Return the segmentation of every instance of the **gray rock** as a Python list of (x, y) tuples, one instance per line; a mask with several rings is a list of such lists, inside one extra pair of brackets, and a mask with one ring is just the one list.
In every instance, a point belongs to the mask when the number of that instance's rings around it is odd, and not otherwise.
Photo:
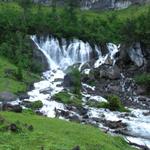
[(37, 63), (40, 68), (40, 71), (43, 72), (49, 69), (49, 65), (45, 56), (42, 51), (39, 50), (36, 46), (33, 41), (31, 41), (31, 45), (33, 50), (33, 61), (36, 62), (36, 65)]
[(73, 116), (69, 116), (68, 118), (71, 122), (72, 121), (80, 123), (81, 121), (81, 119), (76, 115), (71, 115)]
[(1, 92), (0, 95), (0, 101), (4, 103), (7, 102), (15, 101), (17, 98), (17, 96), (10, 92)]
[(19, 105), (12, 105), (8, 103), (6, 103), (2, 105), (2, 110), (5, 111), (11, 111), (19, 113), (23, 112), (22, 111), (22, 107)]
[[(83, 9), (94, 9), (98, 10), (109, 9), (123, 9), (129, 7), (130, 5), (134, 5), (148, 3), (150, 2), (149, 0), (76, 0), (75, 2)], [(34, 2), (39, 2), (43, 4), (50, 5), (52, 5), (52, 0), (34, 0)], [(65, 0), (57, 0), (57, 5), (61, 5), (61, 6), (65, 4)]]
[(124, 123), (123, 124), (121, 120), (117, 121), (111, 121), (105, 120), (104, 124), (108, 127), (112, 129), (122, 129), (127, 127), (127, 124)]
[(119, 68), (115, 65), (116, 66), (104, 65), (106, 64), (102, 65), (94, 71), (96, 71), (96, 79), (98, 74), (98, 78), (105, 78), (113, 80), (117, 79), (121, 79), (119, 78), (121, 77)]
[(142, 51), (140, 43), (136, 42), (138, 43), (134, 43), (128, 50), (128, 53), (130, 58), (134, 63), (136, 65), (139, 67), (143, 66), (145, 61)]

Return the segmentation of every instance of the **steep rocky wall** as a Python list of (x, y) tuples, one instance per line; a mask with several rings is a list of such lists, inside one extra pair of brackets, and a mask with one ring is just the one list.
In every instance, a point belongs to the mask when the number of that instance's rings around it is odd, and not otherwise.
[[(123, 9), (129, 7), (131, 5), (135, 5), (139, 4), (150, 3), (150, 0), (77, 0), (77, 3), (80, 3), (81, 8), (84, 9), (98, 9), (96, 10), (105, 9)], [(38, 2), (46, 4), (51, 5), (52, 1), (53, 0), (34, 0), (34, 2)], [(65, 0), (57, 0), (58, 5), (63, 5), (65, 4)]]
[(141, 4), (147, 3), (150, 2), (150, 0), (81, 0), (81, 5), (83, 8), (98, 9), (121, 9), (129, 7), (130, 5)]

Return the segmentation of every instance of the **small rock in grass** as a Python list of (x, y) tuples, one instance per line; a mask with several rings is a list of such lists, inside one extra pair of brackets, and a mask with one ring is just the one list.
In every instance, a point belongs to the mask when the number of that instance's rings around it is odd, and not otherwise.
[(12, 123), (13, 124), (10, 124), (8, 128), (9, 128), (9, 130), (13, 132), (17, 132), (18, 130), (18, 128), (16, 124)]
[(81, 147), (77, 146), (72, 149), (73, 150), (80, 150), (80, 148)]

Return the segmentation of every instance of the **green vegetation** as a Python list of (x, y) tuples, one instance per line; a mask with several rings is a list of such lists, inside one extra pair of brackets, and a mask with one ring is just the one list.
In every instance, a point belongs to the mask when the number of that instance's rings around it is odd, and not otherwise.
[(38, 109), (42, 107), (43, 107), (43, 103), (39, 100), (37, 101), (36, 101), (31, 104), (31, 108), (34, 110)]
[(144, 74), (137, 75), (135, 76), (135, 80), (137, 84), (142, 85), (148, 85), (146, 86), (150, 85), (150, 74), (148, 73), (142, 73)]
[(107, 108), (108, 104), (107, 102), (99, 102), (97, 101), (91, 100), (87, 102), (86, 105), (90, 106), (88, 107), (101, 108)]
[(39, 76), (34, 74), (27, 71), (22, 70), (21, 77), (22, 75), (22, 79), (20, 80), (18, 80), (18, 67), (17, 67), (9, 62), (6, 58), (0, 57), (0, 92), (7, 91), (15, 93), (21, 92), (25, 92), (27, 89), (28, 85), (33, 83), (34, 82), (38, 81), (40, 78)]
[[(75, 8), (71, 11), (72, 13), (67, 12), (70, 11), (70, 7), (58, 8), (57, 7), (55, 11), (48, 7), (43, 6), (39, 7), (39, 5), (35, 6), (28, 7), (28, 11), (24, 14), (24, 8), (21, 4), (22, 7), (15, 3), (8, 3), (10, 4), (0, 3), (0, 16), (1, 20), (0, 23), (2, 27), (1, 29), (3, 32), (8, 30), (15, 31), (26, 32), (31, 34), (43, 32), (51, 33), (59, 37), (75, 37), (93, 42), (95, 41), (99, 42), (105, 42), (109, 41), (116, 42), (114, 41), (122, 42), (119, 40), (128, 40), (127, 37), (131, 36), (130, 39), (135, 40), (141, 36), (146, 40), (149, 35), (149, 5), (141, 6), (135, 6), (124, 10), (116, 11), (102, 11), (98, 12), (86, 11), (81, 11)], [(21, 19), (25, 15), (26, 21)], [(120, 34), (120, 33), (124, 32), (124, 35)], [(126, 30), (130, 31), (127, 34)], [(132, 28), (127, 28), (130, 26)]]
[[(23, 131), (18, 133), (14, 133), (9, 131), (0, 131), (0, 149), (3, 150), (9, 149), (18, 150), (35, 150), (39, 149), (50, 150), (70, 150), (76, 146), (80, 146), (81, 150), (134, 150), (135, 148), (130, 147), (122, 138), (118, 137), (114, 137), (106, 134), (102, 132), (98, 129), (91, 126), (83, 125), (75, 123), (68, 122), (61, 120), (55, 119), (51, 119), (34, 115), (32, 115), (28, 113), (19, 114), (8, 112), (1, 112), (0, 115), (9, 123), (15, 123), (19, 120), (21, 128), (23, 129)], [(32, 131), (27, 130), (29, 129), (24, 129), (24, 124), (31, 125), (32, 125), (33, 129)], [(0, 128), (2, 124), (3, 123), (1, 123)]]
[(53, 99), (59, 102), (70, 105), (78, 107), (81, 107), (82, 105), (82, 101), (80, 97), (81, 96), (76, 95), (66, 92), (60, 92), (56, 94), (53, 96)]
[(112, 111), (128, 112), (126, 111), (128, 111), (123, 105), (121, 102), (120, 98), (118, 96), (114, 95), (111, 95), (107, 97), (108, 103), (109, 101), (107, 108), (108, 108)]
[(67, 75), (70, 79), (71, 84), (70, 82), (71, 86), (70, 84), (70, 92), (77, 95), (81, 96), (81, 85), (82, 87), (81, 82), (81, 75), (79, 70), (77, 69), (79, 68), (74, 67), (76, 68), (72, 67), (69, 67), (66, 72), (68, 72)]
[[(39, 63), (33, 59), (33, 50), (29, 41), (29, 35), (44, 33), (49, 33), (55, 36), (59, 37), (74, 38), (74, 37), (94, 43), (97, 42), (98, 44), (108, 42), (118, 42), (116, 43), (139, 41), (145, 44), (149, 43), (150, 39), (150, 5), (148, 5), (129, 7), (128, 9), (111, 11), (83, 11), (79, 10), (75, 4), (71, 1), (63, 8), (56, 8), (55, 1), (52, 8), (44, 6), (38, 5), (32, 5), (29, 0), (17, 0), (14, 3), (10, 2), (11, 3), (0, 2), (0, 58), (3, 57), (2, 62), (6, 57), (9, 62), (13, 64), (17, 67), (17, 71), (15, 71), (15, 75), (16, 79), (9, 78), (4, 82), (4, 76), (1, 75), (0, 82), (1, 80), (0, 91), (6, 88), (6, 90), (17, 92), (19, 88), (23, 92), (26, 88), (24, 81), (30, 82), (28, 76), (29, 72), (40, 73), (41, 71), (41, 67)], [(80, 93), (81, 84), (79, 80), (81, 75), (76, 71), (74, 71), (74, 76), (77, 76), (75, 81), (77, 81), (73, 93), (78, 94)], [(4, 70), (2, 66), (1, 70)], [(27, 73), (24, 72), (25, 69)]]
[(149, 94), (150, 86), (150, 73), (145, 73), (137, 75), (136, 74), (135, 78), (134, 78), (136, 83), (140, 85), (145, 87), (147, 92), (147, 94)]
[(125, 108), (121, 102), (120, 98), (118, 96), (114, 95), (111, 95), (107, 97), (108, 102), (100, 102), (92, 100), (88, 101), (87, 104), (89, 107), (102, 108), (107, 108), (111, 110), (112, 111), (113, 111), (128, 112), (129, 110)]

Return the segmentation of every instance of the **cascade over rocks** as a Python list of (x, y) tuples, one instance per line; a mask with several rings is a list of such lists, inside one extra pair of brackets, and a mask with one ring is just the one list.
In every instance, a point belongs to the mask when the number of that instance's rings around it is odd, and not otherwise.
[[(55, 117), (86, 124), (90, 124), (96, 127), (99, 127), (109, 132), (113, 132), (118, 134), (122, 134), (126, 136), (130, 136), (132, 139), (136, 134), (143, 141), (149, 143), (149, 138), (145, 139), (145, 135), (150, 135), (149, 128), (144, 125), (149, 123), (149, 113), (150, 99), (144, 93), (144, 89), (136, 85), (133, 78), (136, 73), (142, 72), (146, 63), (145, 59), (149, 58), (141, 43), (126, 44), (119, 46), (111, 43), (94, 45), (77, 39), (69, 40), (63, 38), (59, 39), (52, 36), (41, 37), (31, 36), (32, 40), (40, 52), (42, 52), (48, 64), (48, 71), (43, 73), (42, 81), (35, 83), (32, 91), (28, 92), (29, 98), (25, 96), (25, 98), (20, 104), (26, 107), (31, 107), (32, 103), (39, 100), (43, 103), (43, 107), (38, 109), (37, 113), (41, 115), (42, 114), (46, 116), (54, 118)], [(79, 78), (81, 74), (81, 92), (82, 99), (80, 99), (80, 105), (72, 105), (67, 102), (61, 103), (64, 101), (56, 101), (55, 96), (63, 91), (67, 92), (76, 85), (74, 78), (69, 71), (73, 68), (78, 68)], [(121, 111), (128, 111), (121, 105), (118, 111), (110, 111), (108, 105), (110, 100), (106, 98), (111, 95), (118, 96), (117, 102), (121, 104), (121, 101), (131, 112), (118, 112)]]

